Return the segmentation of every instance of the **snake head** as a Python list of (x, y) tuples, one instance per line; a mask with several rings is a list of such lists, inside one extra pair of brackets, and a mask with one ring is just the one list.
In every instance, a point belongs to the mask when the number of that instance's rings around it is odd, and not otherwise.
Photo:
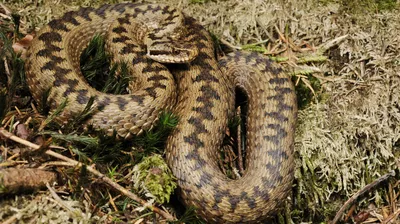
[(147, 46), (147, 56), (153, 60), (162, 63), (186, 63), (190, 62), (195, 59), (198, 54), (198, 50), (196, 46), (188, 43), (180, 43), (168, 40), (170, 41), (155, 41)]

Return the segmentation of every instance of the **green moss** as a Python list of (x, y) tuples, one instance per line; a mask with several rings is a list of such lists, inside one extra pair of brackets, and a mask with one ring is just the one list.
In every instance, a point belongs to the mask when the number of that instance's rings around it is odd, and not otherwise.
[(85, 49), (81, 55), (81, 70), (83, 75), (93, 87), (102, 92), (110, 93), (115, 94), (119, 94), (126, 93), (126, 89), (131, 79), (128, 69), (127, 64), (123, 63), (117, 63), (111, 66), (110, 65), (111, 55), (108, 54), (105, 49), (105, 40), (103, 36), (95, 35), (89, 43), (88, 47)]
[[(316, 99), (318, 101), (321, 100), (322, 95), (316, 95), (311, 91), (309, 86), (305, 84), (305, 82), (300, 81), (296, 88), (295, 87), (297, 97), (297, 101), (299, 109), (303, 109), (304, 108)], [(320, 80), (316, 78), (313, 76), (309, 76), (307, 80), (308, 82), (311, 86), (314, 91), (315, 92), (319, 92), (321, 89), (321, 85)], [(298, 77), (293, 77), (293, 81), (295, 82), (297, 78)]]
[[(68, 103), (68, 99), (66, 98), (63, 99), (63, 100), (57, 108), (48, 116), (47, 117), (43, 123), (42, 123), (40, 128), (38, 129), (40, 130), (44, 128), (46, 126), (52, 122), (54, 122), (53, 124), (57, 126), (58, 126), (58, 123), (54, 121), (56, 121), (56, 120), (66, 107)], [(47, 103), (43, 103), (46, 104), (47, 106)], [(44, 102), (46, 102), (45, 100)]]
[(375, 0), (375, 3), (377, 7), (378, 11), (387, 10), (393, 10), (399, 8), (399, 5), (397, 0)]
[(340, 2), (341, 6), (342, 10), (343, 10), (354, 15), (361, 14), (367, 12), (378, 12), (386, 10), (393, 10), (399, 8), (399, 5), (396, 0), (353, 0), (349, 1), (347, 0), (343, 0)]
[(265, 53), (267, 51), (263, 45), (261, 46), (256, 45), (252, 44), (248, 44), (250, 45), (243, 45), (242, 48), (243, 50), (247, 50), (261, 53)]
[(0, 194), (2, 194), (8, 192), (7, 188), (4, 186), (3, 181), (3, 177), (0, 173)]
[(206, 222), (197, 216), (195, 212), (196, 210), (196, 208), (194, 207), (189, 207), (187, 208), (186, 208), (185, 212), (179, 219), (179, 220), (171, 222), (171, 223), (178, 224), (184, 223), (197, 224), (205, 224)]
[(144, 133), (138, 136), (134, 136), (132, 140), (135, 144), (134, 149), (139, 152), (136, 154), (138, 161), (143, 157), (153, 153), (163, 153), (164, 145), (169, 134), (178, 123), (178, 117), (170, 112), (164, 110), (160, 115), (157, 125), (151, 130), (144, 131)]
[[(11, 32), (16, 37), (20, 36), (19, 29), (19, 16), (13, 15), (12, 19), (12, 23), (5, 23), (8, 27), (4, 29), (0, 29), (0, 85), (0, 122), (9, 110), (16, 97), (14, 96), (19, 92), (25, 91), (27, 88), (25, 80), (24, 62), (21, 58), (21, 54), (14, 52), (12, 47), (13, 43)], [(10, 27), (14, 27), (12, 31)], [(0, 24), (2, 23), (0, 20)]]
[(173, 175), (171, 171), (163, 159), (160, 155), (154, 155), (145, 158), (138, 164), (134, 167), (133, 172), (134, 172), (133, 177), (134, 185), (135, 189), (143, 193), (149, 193), (155, 197), (156, 202), (161, 203), (169, 202), (171, 194), (173, 193), (177, 186), (176, 179)]
[(99, 146), (99, 139), (95, 137), (83, 136), (82, 136), (75, 134), (61, 134), (56, 132), (48, 131), (42, 131), (44, 132), (40, 132), (40, 134), (49, 134), (53, 139), (57, 140), (61, 140), (72, 143), (81, 144), (88, 147), (92, 147), (94, 148)]

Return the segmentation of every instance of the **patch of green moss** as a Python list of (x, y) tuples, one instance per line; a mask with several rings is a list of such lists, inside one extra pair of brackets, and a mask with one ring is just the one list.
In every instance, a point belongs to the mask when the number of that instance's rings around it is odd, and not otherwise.
[(265, 53), (267, 51), (265, 47), (262, 44), (262, 46), (251, 44), (247, 44), (249, 45), (243, 45), (242, 48), (243, 50), (247, 50), (261, 53)]
[(169, 202), (171, 194), (173, 193), (177, 186), (176, 179), (173, 175), (171, 171), (163, 159), (160, 155), (153, 155), (143, 159), (140, 163), (135, 166), (133, 170), (134, 174), (133, 175), (134, 186), (136, 190), (139, 190), (143, 193), (149, 193), (155, 197), (156, 202), (161, 203)]
[(7, 192), (7, 188), (4, 186), (3, 181), (3, 177), (0, 173), (0, 194)]
[(85, 49), (81, 55), (81, 69), (82, 73), (92, 86), (98, 90), (102, 92), (118, 94), (126, 93), (126, 89), (131, 78), (129, 75), (127, 64), (123, 63), (118, 63), (110, 66), (111, 55), (108, 54), (105, 49), (105, 38), (99, 35), (95, 35), (89, 43), (88, 47)]
[(400, 6), (399, 5), (398, 1), (394, 0), (375, 0), (375, 3), (377, 6), (378, 11), (387, 10), (391, 10), (396, 9)]
[(197, 209), (193, 207), (189, 207), (187, 208), (186, 208), (185, 212), (179, 219), (179, 220), (171, 222), (171, 223), (178, 224), (184, 223), (197, 224), (206, 224), (206, 222), (197, 216), (195, 212), (196, 210)]
[[(315, 95), (305, 83), (300, 81), (296, 88), (295, 87), (296, 93), (298, 106), (299, 110), (304, 108), (316, 99), (318, 101), (322, 99), (322, 95)], [(319, 79), (318, 79), (313, 76), (309, 76), (308, 79), (309, 83), (315, 92), (320, 92), (321, 88), (321, 84)], [(293, 81), (295, 81), (296, 77), (293, 77)]]
[[(3, 29), (0, 29), (0, 84), (0, 122), (9, 110), (15, 100), (15, 96), (17, 92), (21, 92), (28, 88), (26, 87), (25, 82), (24, 62), (21, 58), (21, 54), (14, 52), (13, 47), (12, 49), (13, 41), (12, 36), (16, 37), (20, 36), (19, 30), (20, 18), (17, 14), (13, 14), (11, 22), (4, 23), (5, 26), (7, 23), (7, 28)], [(14, 27), (12, 31), (10, 27)], [(2, 22), (0, 20), (0, 25)]]
[(399, 5), (396, 0), (353, 0), (349, 1), (345, 0), (342, 0), (340, 3), (343, 11), (353, 14), (358, 14), (368, 12), (378, 12), (386, 10), (393, 10), (399, 8)]
[(164, 145), (169, 134), (178, 123), (178, 117), (172, 113), (167, 111), (165, 111), (160, 114), (158, 122), (156, 126), (150, 130), (144, 131), (144, 133), (138, 136), (134, 136), (132, 140), (135, 144), (136, 151), (138, 148), (142, 153), (138, 152), (136, 155), (138, 160), (152, 153), (163, 153)]

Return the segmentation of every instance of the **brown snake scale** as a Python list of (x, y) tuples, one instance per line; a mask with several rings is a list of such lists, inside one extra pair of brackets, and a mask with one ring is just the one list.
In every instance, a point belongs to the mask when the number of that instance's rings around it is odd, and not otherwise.
[[(62, 17), (52, 21), (40, 31), (32, 42), (27, 54), (26, 71), (28, 84), (35, 100), (40, 104), (44, 92), (50, 90), (48, 101), (53, 112), (66, 97), (68, 103), (58, 121), (66, 123), (84, 109), (90, 97), (95, 97), (93, 114), (87, 122), (99, 129), (104, 129), (110, 132), (116, 131), (122, 137), (138, 134), (143, 130), (151, 128), (161, 110), (170, 109), (179, 116), (180, 121), (168, 139), (166, 150), (166, 159), (178, 181), (181, 199), (186, 206), (194, 206), (201, 217), (211, 223), (229, 223), (260, 222), (276, 213), (288, 195), (294, 175), (293, 153), (294, 131), (297, 109), (293, 85), (290, 79), (281, 68), (264, 56), (256, 53), (234, 52), (217, 61), (215, 57), (213, 43), (207, 31), (193, 19), (166, 5), (123, 3), (112, 5), (105, 5), (97, 9), (83, 8), (75, 12), (68, 12)], [(87, 84), (81, 74), (79, 67), (79, 56), (95, 34), (107, 35), (106, 47), (114, 55), (113, 61), (127, 61), (135, 78), (130, 95), (112, 95), (98, 92)], [(234, 88), (241, 89), (248, 97), (248, 106), (246, 124), (246, 169), (244, 175), (236, 180), (228, 179), (220, 170), (218, 164), (218, 152), (225, 134), (228, 119), (234, 112)], [(177, 63), (170, 71), (162, 64)]]

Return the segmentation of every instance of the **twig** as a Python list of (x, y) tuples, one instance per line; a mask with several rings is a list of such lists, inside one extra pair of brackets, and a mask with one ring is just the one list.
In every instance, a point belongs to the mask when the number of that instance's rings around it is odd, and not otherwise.
[(50, 193), (55, 201), (57, 203), (62, 207), (67, 210), (73, 215), (78, 215), (78, 210), (71, 207), (67, 204), (59, 197), (55, 191), (49, 184), (50, 183), (46, 183), (46, 186), (50, 192)]
[[(150, 205), (149, 207), (146, 200), (142, 199), (135, 194), (127, 190), (120, 185), (114, 182), (109, 178), (104, 175), (100, 172), (90, 166), (86, 166), (87, 170), (112, 187), (133, 200), (138, 202), (144, 206), (146, 206), (153, 211), (159, 214), (165, 218), (170, 221), (174, 221), (175, 219), (173, 216), (157, 207)], [(6, 138), (14, 141), (37, 150), (41, 149), (41, 146), (38, 145), (20, 138), (7, 131), (3, 128), (0, 128), (0, 135)], [(62, 160), (68, 162), (70, 166), (76, 166), (80, 167), (84, 165), (84, 164), (57, 153), (51, 150), (48, 150), (44, 153), (51, 156)]]
[(11, 194), (20, 192), (27, 191), (44, 188), (45, 184), (49, 182), (54, 182), (57, 177), (56, 173), (49, 171), (44, 170), (35, 168), (8, 168), (0, 170), (0, 182), (3, 188), (0, 192), (6, 194), (11, 193)]
[(7, 76), (7, 77), (9, 80), (10, 83), (12, 79), (10, 70), (8, 64), (8, 63), (5, 57), (4, 58), (4, 66), (5, 72)]
[(317, 45), (317, 49), (318, 49), (323, 53), (327, 50), (338, 44), (346, 39), (349, 35), (347, 34), (342, 36), (341, 36), (334, 39), (328, 42), (322, 44), (318, 46)]
[(3, 128), (0, 128), (0, 132), (1, 136), (5, 137), (6, 138), (16, 142), (32, 148), (36, 150), (40, 149), (40, 146), (28, 141), (18, 137), (7, 131)]
[(279, 40), (280, 38), (284, 43), (288, 44), (288, 42), (282, 33), (282, 31), (281, 33), (279, 29), (275, 24), (274, 27), (279, 36)]
[(6, 167), (10, 167), (15, 166), (19, 164), (25, 164), (28, 162), (26, 161), (4, 161), (6, 162), (1, 162), (0, 164), (0, 168)]
[(7, 160), (8, 152), (8, 148), (7, 148), (2, 145), (0, 145), (0, 151), (2, 156), (3, 154), (4, 159), (3, 157), (3, 160)]
[(334, 218), (331, 224), (336, 224), (339, 220), (346, 209), (357, 200), (358, 197), (367, 192), (380, 183), (395, 175), (395, 171), (392, 171), (380, 177), (371, 183), (367, 185), (354, 194), (351, 198), (347, 200), (337, 213)]
[(221, 43), (222, 43), (230, 48), (240, 50), (243, 48), (234, 45), (223, 39), (220, 39)]
[(111, 194), (109, 193), (111, 192), (107, 192), (109, 197), (109, 201), (113, 208), (115, 212), (118, 212), (119, 211), (116, 205), (115, 204), (114, 200)]
[(7, 161), (13, 161), (14, 159), (19, 157), (20, 155), (19, 151), (18, 153), (16, 153), (7, 158)]
[(39, 166), (39, 169), (43, 169), (49, 166), (68, 166), (72, 165), (68, 162), (60, 161), (49, 161), (51, 162), (47, 162), (40, 165), (42, 166)]
[(353, 214), (357, 206), (354, 204), (353, 204), (347, 213), (344, 219), (345, 222), (349, 221), (348, 220)]
[(275, 25), (274, 27), (280, 38), (283, 42), (287, 44), (287, 46), (288, 46), (295, 51), (299, 51), (298, 47), (293, 44), (289, 39), (290, 38), (285, 37), (285, 35), (280, 32), (279, 28)]
[(0, 3), (0, 7), (4, 10), (6, 15), (11, 15), (12, 11), (11, 13), (11, 10), (2, 3)]
[(282, 49), (275, 51), (276, 47), (274, 47), (269, 51), (264, 52), (264, 55), (278, 55), (288, 50), (288, 49), (289, 48), (285, 47)]
[[(237, 171), (235, 164), (236, 157), (237, 157), (235, 153), (232, 148), (233, 147), (229, 147), (227, 153), (228, 158), (230, 167), (231, 167), (233, 175), (235, 175), (235, 179), (240, 177), (239, 173)], [(235, 171), (236, 169), (236, 173)]]

